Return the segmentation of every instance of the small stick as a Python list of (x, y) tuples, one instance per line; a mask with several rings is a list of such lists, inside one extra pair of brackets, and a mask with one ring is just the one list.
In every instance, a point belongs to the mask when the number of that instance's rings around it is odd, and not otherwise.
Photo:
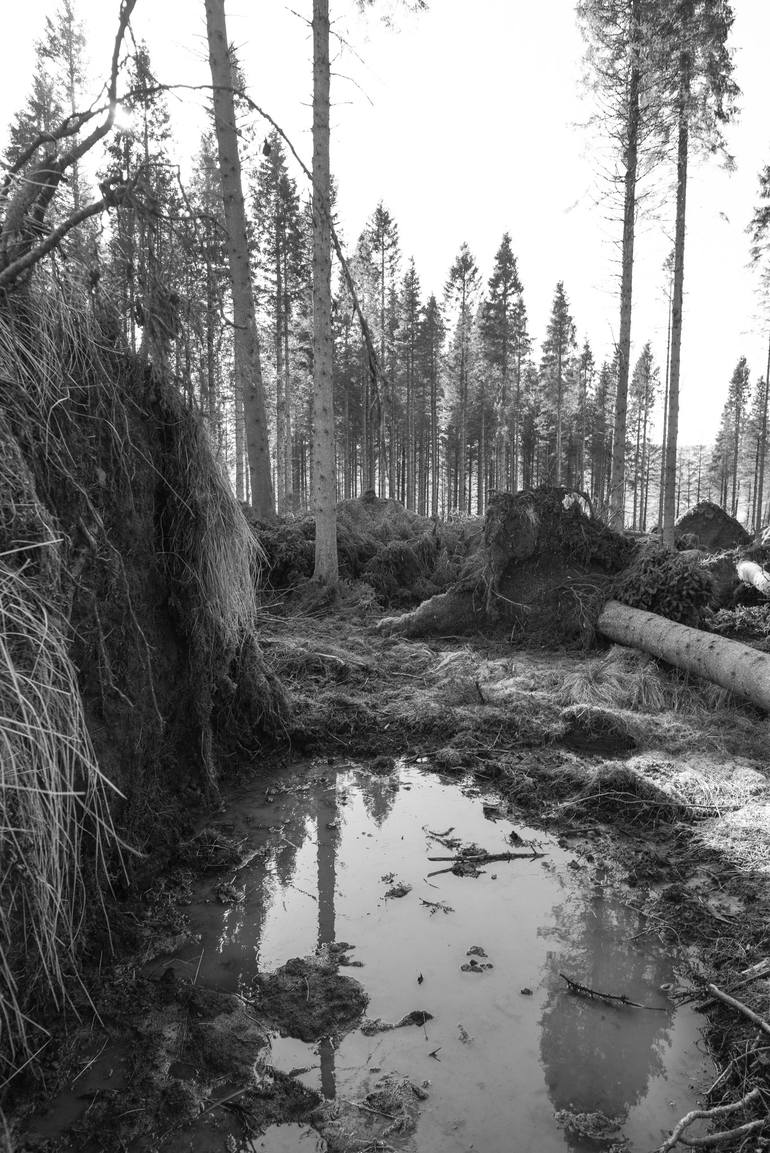
[[(685, 1115), (674, 1128), (670, 1136), (659, 1148), (657, 1153), (668, 1153), (680, 1140), (685, 1129), (697, 1119), (713, 1119), (736, 1111), (758, 1099), (761, 1095), (759, 1089), (755, 1087), (739, 1101), (707, 1110), (694, 1110)], [(683, 1143), (698, 1147), (717, 1143), (717, 1138), (721, 1141), (726, 1139), (727, 1133), (723, 1132), (702, 1138), (687, 1138)], [(758, 1122), (749, 1123), (754, 1129), (765, 1124), (765, 1118)], [(745, 1131), (743, 1126), (729, 1133)]]
[(636, 1007), (653, 1011), (666, 1011), (665, 1007), (656, 1007), (643, 1005), (632, 1001), (624, 995), (615, 995), (594, 990), (575, 981), (561, 972), (559, 975), (567, 982), (568, 990), (573, 993), (591, 998), (595, 998), (618, 1003), (630, 1007)]
[(733, 1008), (753, 1022), (761, 1031), (770, 1036), (770, 1024), (756, 1013), (741, 1002), (729, 995), (713, 984), (709, 984), (708, 988), (712, 996), (722, 1001)]
[(204, 953), (205, 946), (203, 946), (199, 957), (195, 974), (193, 982), (193, 985), (196, 985), (200, 970)]

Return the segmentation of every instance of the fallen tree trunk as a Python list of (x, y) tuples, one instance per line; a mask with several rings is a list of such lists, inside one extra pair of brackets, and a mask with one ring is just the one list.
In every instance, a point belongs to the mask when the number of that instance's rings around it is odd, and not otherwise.
[(640, 649), (677, 667), (706, 678), (770, 712), (770, 654), (760, 652), (744, 644), (674, 622), (656, 614), (632, 608), (611, 599), (605, 606), (598, 619), (597, 628), (602, 635), (615, 642)]
[(743, 560), (736, 565), (737, 574), (742, 583), (752, 586), (766, 598), (770, 598), (770, 576), (763, 567), (753, 561)]

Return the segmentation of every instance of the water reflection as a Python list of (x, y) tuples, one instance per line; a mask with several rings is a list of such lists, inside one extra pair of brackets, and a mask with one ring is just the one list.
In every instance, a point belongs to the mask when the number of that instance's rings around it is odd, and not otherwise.
[[(316, 820), (317, 856), (317, 884), (318, 904), (317, 943), (319, 950), (335, 942), (335, 911), (336, 855), (338, 840), (338, 813), (336, 780), (331, 780), (319, 794), (320, 803)], [(332, 1038), (322, 1038), (319, 1045), (322, 1091), (327, 1100), (336, 1096), (335, 1062), (335, 1052)]]
[[(680, 1116), (695, 1104), (689, 1085), (697, 1027), (671, 1015), (583, 1001), (566, 993), (560, 971), (592, 988), (625, 995), (644, 1004), (664, 1005), (656, 990), (673, 976), (665, 951), (627, 940), (638, 931), (636, 915), (592, 888), (582, 872), (568, 868), (573, 856), (543, 834), (517, 826), (522, 835), (542, 840), (543, 860), (502, 862), (474, 878), (430, 874), (447, 849), (426, 838), (425, 828), (453, 829), (464, 843), (476, 842), (494, 852), (509, 849), (510, 822), (485, 820), (482, 797), (466, 795), (456, 784), (403, 767), (391, 779), (348, 766), (336, 774), (320, 764), (283, 778), (267, 805), (263, 788), (244, 798), (234, 819), (259, 855), (238, 876), (248, 895), (242, 906), (198, 905), (196, 929), (217, 931), (222, 951), (205, 950), (200, 982), (222, 986), (224, 965), (236, 965), (242, 981), (342, 939), (352, 943), (361, 968), (349, 972), (363, 983), (370, 998), (368, 1015), (392, 1022), (421, 1007), (434, 1016), (425, 1029), (403, 1028), (369, 1038), (354, 1030), (335, 1049), (329, 1037), (313, 1048), (295, 1040), (276, 1040), (272, 1057), (280, 1069), (309, 1068), (301, 1079), (327, 1096), (357, 1097), (378, 1068), (431, 1080), (430, 1101), (420, 1121), (420, 1153), (467, 1153), (468, 1148), (505, 1149), (514, 1126), (519, 1147), (557, 1153), (579, 1144), (554, 1124), (554, 1109), (627, 1115), (633, 1150), (653, 1148), (673, 1098)], [(483, 946), (495, 968), (474, 977), (461, 969), (471, 945)], [(411, 886), (401, 899), (385, 898), (394, 878)]]
[[(548, 994), (541, 1019), (540, 1053), (548, 1091), (555, 1110), (596, 1111), (625, 1118), (630, 1108), (646, 1095), (650, 1081), (664, 1072), (663, 1053), (668, 1044), (673, 1012), (657, 990), (671, 976), (671, 960), (661, 951), (641, 950), (628, 940), (638, 928), (636, 915), (619, 904), (609, 902), (600, 894), (578, 900), (575, 893), (570, 900), (553, 907), (554, 924), (538, 935), (557, 941), (559, 946), (546, 952)], [(651, 1009), (617, 1006), (569, 994), (561, 972), (591, 989), (625, 996)]]

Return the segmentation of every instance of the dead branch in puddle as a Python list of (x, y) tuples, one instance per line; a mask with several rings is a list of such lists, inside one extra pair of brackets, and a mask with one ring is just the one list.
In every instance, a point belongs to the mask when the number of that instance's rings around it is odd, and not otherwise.
[(684, 1116), (673, 1129), (670, 1136), (658, 1149), (655, 1153), (668, 1153), (679, 1143), (692, 1148), (709, 1148), (733, 1138), (755, 1132), (767, 1124), (767, 1118), (751, 1121), (732, 1129), (713, 1133), (703, 1137), (684, 1137), (684, 1132), (695, 1120), (712, 1120), (736, 1112), (761, 1098), (760, 1090), (755, 1087), (740, 1100), (736, 1102), (706, 1110), (694, 1110)]
[(426, 859), (430, 862), (473, 863), (480, 864), (521, 859), (535, 860), (546, 855), (541, 852), (534, 851), (530, 853), (513, 853), (507, 852), (494, 854), (483, 852), (476, 854), (463, 854), (452, 856), (431, 856)]
[(629, 1007), (634, 1007), (652, 1011), (665, 1011), (664, 1007), (647, 1006), (630, 1000), (625, 994), (619, 995), (611, 994), (594, 990), (575, 981), (560, 971), (560, 975), (567, 984), (569, 992), (592, 999), (596, 999), (623, 1005)]

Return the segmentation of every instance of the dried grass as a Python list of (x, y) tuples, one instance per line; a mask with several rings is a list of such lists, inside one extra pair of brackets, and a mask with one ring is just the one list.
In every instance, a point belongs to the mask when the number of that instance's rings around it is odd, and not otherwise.
[[(141, 407), (149, 390), (140, 370), (103, 343), (91, 301), (70, 287), (40, 282), (0, 311), (0, 800), (0, 1083), (22, 1065), (39, 1045), (41, 1030), (28, 1019), (43, 999), (61, 1007), (77, 971), (76, 941), (85, 913), (85, 893), (95, 896), (121, 854), (110, 819), (110, 798), (116, 791), (100, 770), (85, 723), (77, 673), (71, 662), (69, 618), (77, 588), (82, 616), (93, 593), (93, 618), (78, 621), (100, 654), (97, 675), (103, 694), (136, 711), (134, 688), (114, 681), (99, 615), (99, 596), (109, 596), (111, 611), (123, 618), (120, 635), (138, 656), (124, 667), (143, 670), (140, 697), (150, 707), (145, 728), (161, 738), (163, 722), (154, 687), (155, 655), (140, 623), (141, 610), (133, 602), (129, 563), (116, 545), (109, 517), (124, 517), (141, 528), (149, 510), (138, 507), (144, 477), (151, 476), (162, 493), (164, 560), (181, 627), (188, 631), (204, 672), (254, 634), (257, 611), (255, 584), (262, 554), (212, 454), (203, 428), (170, 385), (155, 379), (152, 402), (163, 445), (141, 439), (148, 417)], [(211, 681), (195, 706), (201, 726), (203, 764), (211, 763)]]
[[(67, 980), (74, 966), (76, 938), (85, 913), (84, 844), (88, 843), (87, 857), (97, 880), (106, 877), (108, 860), (114, 865), (116, 838), (110, 814), (109, 797), (115, 790), (99, 769), (85, 723), (75, 670), (69, 658), (68, 639), (61, 619), (32, 582), (0, 555), (0, 853), (3, 864), (0, 889), (0, 1075), (5, 1081), (40, 1041), (41, 1030), (25, 1012), (44, 991), (60, 1009), (67, 997)], [(19, 985), (19, 973), (24, 972), (24, 986)]]

